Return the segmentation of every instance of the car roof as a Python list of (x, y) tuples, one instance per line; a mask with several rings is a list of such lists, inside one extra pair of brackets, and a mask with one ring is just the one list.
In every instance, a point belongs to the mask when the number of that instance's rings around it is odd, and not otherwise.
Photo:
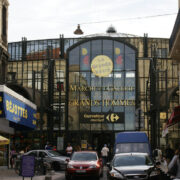
[(123, 153), (115, 154), (115, 156), (121, 156), (134, 155), (140, 155), (149, 156), (148, 153), (135, 152), (132, 152), (128, 153)]
[(96, 151), (92, 151), (88, 150), (90, 151), (87, 150), (83, 151), (85, 150), (81, 151), (75, 151), (75, 153), (96, 153), (97, 155), (97, 152)]

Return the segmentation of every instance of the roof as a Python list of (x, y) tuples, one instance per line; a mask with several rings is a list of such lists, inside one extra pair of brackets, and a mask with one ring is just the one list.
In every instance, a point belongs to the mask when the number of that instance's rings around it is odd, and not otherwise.
[(116, 138), (116, 142), (117, 144), (120, 143), (138, 143), (149, 142), (148, 138), (145, 132), (133, 131), (131, 132), (122, 132), (117, 134)]
[(134, 155), (141, 155), (148, 156), (148, 153), (144, 153), (136, 152), (131, 152), (129, 153), (119, 153), (114, 155), (117, 156), (121, 156)]

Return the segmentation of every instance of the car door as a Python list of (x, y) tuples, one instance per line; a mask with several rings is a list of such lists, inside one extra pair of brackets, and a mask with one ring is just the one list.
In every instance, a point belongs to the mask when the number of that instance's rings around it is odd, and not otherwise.
[(39, 157), (45, 161), (46, 162), (50, 163), (51, 161), (51, 159), (46, 151), (39, 151)]

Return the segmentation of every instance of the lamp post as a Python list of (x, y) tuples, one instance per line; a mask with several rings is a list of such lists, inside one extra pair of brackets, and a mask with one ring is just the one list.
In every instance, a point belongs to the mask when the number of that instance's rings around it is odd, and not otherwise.
[(78, 35), (82, 35), (83, 33), (83, 32), (80, 28), (80, 24), (78, 24), (77, 28), (74, 32), (74, 34)]

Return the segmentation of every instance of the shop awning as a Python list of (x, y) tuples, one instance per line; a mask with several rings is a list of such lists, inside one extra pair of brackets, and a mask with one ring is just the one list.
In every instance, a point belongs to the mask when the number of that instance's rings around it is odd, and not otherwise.
[(2, 136), (0, 136), (0, 145), (5, 145), (10, 143), (9, 139), (6, 138)]

